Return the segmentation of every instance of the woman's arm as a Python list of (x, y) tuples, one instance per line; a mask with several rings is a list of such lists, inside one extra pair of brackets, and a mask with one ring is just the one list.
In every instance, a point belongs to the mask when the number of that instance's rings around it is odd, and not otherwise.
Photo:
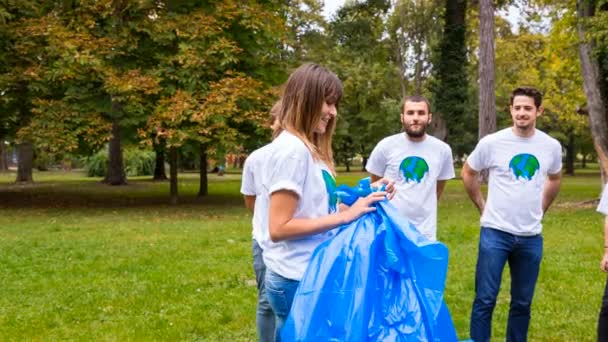
[(376, 208), (369, 205), (385, 199), (387, 192), (374, 192), (364, 198), (360, 198), (351, 206), (342, 211), (322, 217), (314, 218), (294, 218), (299, 199), (296, 193), (286, 190), (280, 190), (271, 194), (270, 198), (269, 215), (269, 234), (272, 241), (275, 242), (297, 238), (305, 236), (312, 235), (327, 231), (352, 221), (364, 214), (375, 210)]

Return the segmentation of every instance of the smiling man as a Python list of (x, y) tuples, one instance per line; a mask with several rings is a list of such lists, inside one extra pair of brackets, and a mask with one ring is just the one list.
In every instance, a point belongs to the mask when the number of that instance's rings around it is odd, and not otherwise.
[[(504, 266), (508, 262), (511, 275), (511, 298), (506, 341), (526, 341), (530, 318), (530, 309), (543, 251), (542, 225), (541, 220), (558, 193), (561, 181), (562, 153), (560, 143), (535, 127), (536, 120), (543, 112), (541, 92), (533, 88), (521, 87), (511, 92), (510, 109), (513, 126), (484, 137), (469, 156), (462, 170), (463, 183), (469, 196), (481, 214), (481, 228), (475, 280), (475, 294), (470, 323), (471, 338), (477, 342), (489, 342), (491, 335), (491, 322)], [(478, 173), (483, 170), (489, 170), (488, 196), (486, 201), (481, 192)]]
[(428, 100), (421, 96), (410, 96), (405, 99), (402, 107), (401, 120), (405, 132), (387, 137), (380, 141), (373, 150), (366, 165), (366, 169), (371, 175), (372, 182), (385, 178), (395, 183), (396, 193), (391, 202), (398, 210), (414, 224), (419, 231), (429, 239), (436, 240), (437, 222), (437, 204), (447, 181), (455, 176), (451, 148), (444, 142), (427, 134), (426, 130), (432, 119)]

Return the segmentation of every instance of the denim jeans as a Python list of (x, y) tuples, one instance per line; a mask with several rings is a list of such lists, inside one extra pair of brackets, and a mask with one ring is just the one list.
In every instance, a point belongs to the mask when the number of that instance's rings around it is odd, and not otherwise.
[(528, 236), (518, 236), (495, 229), (482, 227), (480, 234), (479, 248), (475, 279), (475, 298), (472, 310), (470, 326), (471, 339), (477, 342), (485, 342), (490, 340), (492, 316), (501, 282), (502, 273), (506, 262), (508, 261), (511, 275), (511, 298), (507, 330), (506, 341), (526, 341), (530, 318), (530, 309), (539, 272), (543, 249), (543, 240), (542, 235)]
[(275, 321), (276, 325), (275, 332), (275, 341), (280, 342), (280, 331), (283, 326), (290, 311), (299, 282), (300, 281), (293, 280), (283, 277), (278, 274), (271, 271), (272, 270), (267, 270), (265, 280), (266, 292), (268, 300), (275, 314)]
[(608, 342), (608, 280), (607, 280), (602, 300), (602, 304), (598, 319), (597, 335), (597, 342)]
[(275, 316), (266, 295), (265, 286), (265, 279), (266, 267), (263, 260), (263, 250), (254, 238), (252, 245), (253, 259), (253, 266), (256, 278), (258, 293), (258, 298), (256, 314), (256, 322), (259, 341), (264, 342), (270, 342), (274, 341), (275, 327)]

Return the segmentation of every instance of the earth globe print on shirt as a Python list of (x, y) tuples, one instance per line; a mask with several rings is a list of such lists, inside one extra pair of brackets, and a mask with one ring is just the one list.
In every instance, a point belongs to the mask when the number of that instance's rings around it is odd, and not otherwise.
[(509, 163), (509, 167), (513, 173), (515, 177), (515, 179), (519, 179), (520, 177), (529, 181), (531, 180), (539, 169), (540, 168), (540, 164), (538, 160), (534, 155), (525, 153), (523, 154), (519, 154), (513, 157)]
[(401, 163), (399, 168), (406, 183), (414, 181), (420, 183), (423, 179), (425, 175), (429, 173), (429, 167), (427, 162), (423, 158), (416, 156), (411, 156), (404, 159)]

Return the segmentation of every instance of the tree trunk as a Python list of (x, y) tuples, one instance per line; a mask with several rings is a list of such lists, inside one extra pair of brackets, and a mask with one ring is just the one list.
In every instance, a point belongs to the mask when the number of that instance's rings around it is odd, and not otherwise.
[(368, 159), (368, 157), (363, 157), (362, 160), (362, 170), (360, 170), (365, 172), (366, 170), (366, 166)]
[(126, 185), (126, 176), (124, 170), (122, 149), (121, 142), (121, 128), (118, 122), (115, 118), (112, 123), (112, 136), (109, 142), (108, 151), (108, 172), (104, 180), (104, 182), (110, 185)]
[(207, 150), (205, 145), (201, 144), (200, 147), (200, 181), (198, 197), (203, 197), (208, 195), (208, 187), (207, 168), (208, 164), (207, 159)]
[[(467, 0), (445, 0), (445, 21), (442, 40), (440, 44), (439, 63), (435, 66), (437, 75), (437, 84), (432, 91), (436, 109), (431, 123), (433, 135), (444, 141), (449, 142), (455, 155), (462, 155), (469, 152), (469, 146), (471, 142), (467, 142), (465, 137), (472, 128), (469, 120), (464, 118), (469, 116), (474, 117), (468, 107), (468, 83), (467, 69), (466, 26)], [(442, 126), (437, 119), (444, 121)]]
[[(406, 61), (404, 57), (405, 51), (404, 47), (407, 45), (405, 37), (403, 32), (398, 34), (396, 48), (397, 61), (399, 65), (400, 75), (399, 79), (400, 81), (402, 98), (405, 98), (407, 93), (407, 84), (406, 76), (407, 70)], [(400, 15), (400, 27), (405, 27), (405, 19), (404, 6), (401, 6)]]
[(170, 147), (169, 151), (170, 169), (170, 204), (177, 204), (178, 200), (178, 185), (177, 172), (178, 152), (176, 147)]
[(571, 131), (568, 136), (568, 143), (566, 147), (566, 172), (565, 170), (566, 175), (574, 176), (574, 172), (575, 151), (574, 136), (574, 135)]
[(579, 51), (583, 80), (583, 84), (587, 102), (592, 139), (600, 163), (600, 167), (602, 175), (608, 175), (608, 121), (606, 115), (606, 102), (607, 96), (606, 89), (604, 89), (602, 77), (605, 72), (602, 72), (601, 66), (594, 52), (595, 45), (594, 41), (588, 41), (586, 35), (586, 20), (594, 16), (595, 12), (595, 1), (577, 0), (578, 26), (577, 26), (579, 38), (581, 42), (579, 45)]
[(350, 162), (346, 162), (345, 167), (346, 165), (346, 172), (350, 172)]
[(479, 77), (480, 81), (479, 90), (479, 137), (480, 139), (486, 135), (496, 131), (495, 85), (495, 63), (494, 40), (494, 9), (492, 0), (479, 0), (480, 12), (480, 42), (479, 65)]
[(165, 144), (164, 139), (160, 139), (159, 144), (154, 144), (155, 156), (155, 166), (153, 180), (158, 181), (163, 181), (167, 180), (165, 169)]
[(7, 150), (5, 146), (3, 137), (0, 137), (0, 172), (3, 172), (8, 170), (8, 157)]
[[(34, 147), (31, 141), (28, 140), (28, 137), (23, 137), (17, 148), (18, 153), (18, 157), (16, 182), (21, 183), (26, 183), (33, 182), (33, 173)], [(31, 117), (31, 106), (28, 99), (28, 89), (26, 83), (20, 82), (18, 85), (19, 100), (18, 117), (18, 127), (25, 127), (29, 125)]]
[(246, 155), (240, 155), (239, 158), (238, 168), (242, 170), (244, 166), (244, 163), (246, 159)]
[(25, 141), (18, 145), (18, 166), (16, 182), (21, 183), (28, 183), (33, 182), (33, 175), (32, 168), (33, 170), (34, 149), (32, 143), (28, 141)]
[[(479, 139), (487, 135), (496, 131), (495, 85), (495, 63), (494, 40), (494, 9), (492, 0), (479, 0), (480, 11), (479, 15), (480, 25), (479, 80), (480, 78), (479, 91), (479, 128), (478, 135)], [(485, 170), (481, 172), (481, 181), (487, 184), (488, 178), (488, 172)]]
[(582, 153), (582, 159), (581, 168), (584, 169), (586, 168), (587, 156), (587, 154), (586, 153)]

